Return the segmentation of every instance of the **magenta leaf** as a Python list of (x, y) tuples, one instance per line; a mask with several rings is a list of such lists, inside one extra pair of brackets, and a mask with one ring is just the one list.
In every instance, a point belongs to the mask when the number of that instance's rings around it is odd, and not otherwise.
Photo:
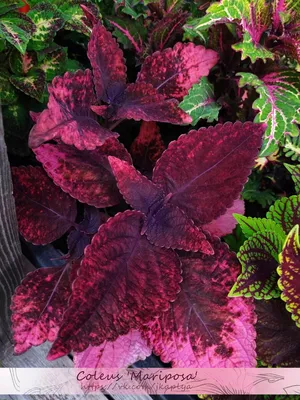
[(12, 174), (17, 215), (19, 229), (22, 236), (28, 241), (34, 244), (48, 244), (59, 238), (71, 228), (75, 222), (77, 212), (76, 201), (67, 194), (62, 191), (51, 181), (40, 167), (16, 167), (12, 168)]
[(127, 335), (121, 336), (113, 342), (105, 342), (101, 345), (96, 347), (89, 346), (84, 352), (74, 354), (74, 364), (75, 368), (125, 368), (138, 361), (142, 360), (151, 355), (151, 348), (147, 345), (146, 340), (142, 337), (140, 332), (136, 330), (131, 330)]
[(170, 302), (175, 300), (181, 280), (179, 259), (173, 251), (153, 246), (141, 233), (141, 229), (144, 223), (144, 217), (142, 213), (135, 211), (125, 211), (108, 220), (99, 230), (86, 250), (77, 279), (73, 283), (71, 297), (58, 336), (49, 353), (48, 359), (52, 360), (62, 356), (73, 350), (80, 353), (90, 346), (98, 346), (107, 340), (114, 341), (121, 335), (125, 335), (132, 329), (136, 329), (148, 323), (170, 307)]
[(164, 143), (160, 134), (160, 130), (158, 126), (155, 122), (147, 122), (143, 121), (140, 130), (139, 134), (133, 142), (130, 149), (134, 164), (139, 170), (147, 172), (152, 172), (153, 167), (155, 163), (160, 157), (165, 149)]
[[(155, 88), (151, 84), (142, 82), (128, 85), (123, 95), (119, 105), (115, 113), (113, 113), (115, 109), (115, 105), (112, 105), (107, 111), (107, 117), (109, 117), (112, 112), (112, 119), (133, 119), (137, 121), (141, 120), (162, 122), (174, 124), (188, 124), (192, 122), (192, 118), (178, 107), (178, 101), (174, 99), (167, 99), (163, 94), (159, 94)], [(93, 108), (96, 112), (97, 108)]]
[(218, 55), (215, 51), (205, 49), (205, 47), (191, 43), (182, 43), (178, 42), (173, 48), (166, 49), (160, 52), (156, 52), (152, 55), (146, 58), (143, 64), (137, 80), (139, 82), (151, 83), (159, 92), (167, 97), (181, 99), (188, 94), (189, 89), (203, 77), (208, 75), (210, 70), (218, 62)]
[(245, 211), (245, 205), (243, 200), (237, 199), (230, 208), (227, 209), (226, 213), (222, 215), (208, 224), (204, 225), (203, 228), (206, 232), (207, 231), (213, 235), (220, 237), (230, 234), (234, 229), (237, 223), (236, 219), (233, 216), (234, 213), (243, 215)]
[(249, 175), (260, 146), (264, 127), (250, 122), (245, 123), (238, 122), (234, 123), (227, 123), (207, 128), (201, 128), (197, 131), (193, 130), (186, 135), (180, 136), (178, 140), (170, 143), (169, 147), (158, 161), (153, 172), (153, 182), (163, 187), (164, 191), (169, 198), (168, 203), (178, 207), (182, 210), (199, 226), (206, 225), (224, 214), (233, 204), (239, 195)]
[(211, 246), (206, 240), (205, 236), (189, 217), (179, 208), (168, 203), (168, 198), (160, 186), (155, 184), (137, 171), (134, 167), (121, 160), (114, 157), (109, 157), (110, 164), (117, 181), (118, 187), (126, 202), (135, 209), (143, 212), (147, 218), (142, 230), (147, 236), (150, 242), (161, 247), (205, 252), (209, 254), (213, 253)]
[(33, 346), (39, 346), (47, 340), (54, 341), (62, 321), (65, 308), (71, 293), (71, 283), (75, 276), (80, 263), (78, 262), (61, 267), (41, 268), (29, 273), (18, 287), (12, 299), (11, 309), (13, 313), (12, 318), (12, 326), (15, 345), (14, 349), (16, 354), (22, 354)]
[(155, 321), (149, 323), (143, 332), (148, 339), (148, 344), (152, 346), (155, 354), (159, 356), (163, 362), (171, 362), (173, 367), (200, 368), (208, 368), (212, 367), (223, 368), (255, 367), (256, 363), (255, 344), (255, 334), (254, 324), (256, 319), (252, 302), (247, 299), (230, 299), (227, 295), (238, 274), (239, 266), (236, 257), (228, 249), (227, 245), (214, 238), (212, 242), (215, 253), (212, 257), (198, 253), (186, 253), (180, 256), (183, 270), (183, 281), (181, 285), (181, 291), (175, 301), (171, 304), (171, 308)]
[(112, 36), (110, 32), (105, 29), (99, 22), (93, 29), (90, 41), (88, 47), (88, 56), (92, 66), (96, 91), (98, 99), (109, 103), (114, 101), (117, 96), (125, 89), (126, 81), (126, 68), (122, 50), (119, 47), (116, 41)]
[(79, 151), (75, 147), (66, 145), (62, 143), (57, 145), (51, 144), (44, 144), (34, 150), (37, 158), (42, 164), (48, 175), (52, 178), (56, 185), (60, 186), (63, 190), (81, 202), (100, 208), (110, 207), (119, 203), (121, 199), (114, 176), (111, 170), (107, 157), (112, 155), (131, 163), (131, 158), (129, 154), (122, 144), (116, 138), (110, 138), (101, 146), (94, 150)]
[(94, 114), (89, 107), (96, 102), (93, 90), (93, 83), (90, 69), (73, 73), (68, 72), (62, 77), (57, 77), (53, 79), (52, 83), (49, 87), (49, 92), (50, 96), (47, 109), (43, 111), (37, 120), (36, 125), (32, 128), (29, 138), (29, 147), (35, 148), (47, 141), (54, 139), (61, 139), (65, 144), (73, 145), (80, 150), (86, 149), (92, 150), (101, 145), (110, 137), (117, 137), (118, 134), (110, 131), (99, 125)]

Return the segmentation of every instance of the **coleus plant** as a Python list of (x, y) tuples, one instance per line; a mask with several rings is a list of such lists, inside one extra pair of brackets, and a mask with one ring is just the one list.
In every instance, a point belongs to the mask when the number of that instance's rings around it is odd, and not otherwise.
[[(227, 297), (239, 273), (239, 265), (235, 256), (218, 237), (230, 233), (234, 227), (233, 212), (243, 212), (243, 203), (239, 198), (260, 148), (265, 125), (248, 122), (227, 123), (190, 131), (169, 144), (164, 152), (155, 120), (183, 125), (192, 122), (192, 118), (177, 106), (188, 92), (217, 62), (217, 54), (199, 45), (178, 43), (172, 48), (157, 52), (145, 59), (135, 83), (126, 83), (126, 69), (122, 52), (111, 35), (99, 22), (93, 29), (88, 49), (93, 72), (89, 70), (68, 73), (52, 81), (47, 109), (32, 116), (36, 123), (30, 134), (29, 143), (42, 167), (15, 167), (12, 171), (20, 232), (26, 240), (36, 244), (47, 244), (67, 233), (69, 249), (64, 267), (40, 269), (28, 275), (17, 289), (12, 301), (12, 318), (16, 355), (48, 340), (53, 343), (48, 356), (49, 361), (74, 351), (76, 366), (125, 366), (154, 352), (164, 361), (180, 367), (253, 367), (256, 363), (254, 323), (256, 319), (252, 299)], [(145, 147), (155, 144), (144, 175), (136, 169), (129, 154), (110, 127), (124, 119), (143, 120), (140, 135), (131, 148), (135, 166), (135, 154), (140, 155), (143, 141)], [(96, 209), (119, 205), (123, 198), (131, 210), (124, 204), (119, 212), (109, 211), (110, 218)], [(87, 205), (84, 220), (78, 222), (76, 200)], [(100, 125), (94, 112), (102, 116)]]

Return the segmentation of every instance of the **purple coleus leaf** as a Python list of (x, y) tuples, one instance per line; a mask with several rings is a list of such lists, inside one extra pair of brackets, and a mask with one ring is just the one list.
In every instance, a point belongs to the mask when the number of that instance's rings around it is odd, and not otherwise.
[(233, 205), (247, 179), (260, 145), (263, 127), (252, 123), (243, 123), (227, 124), (189, 132), (187, 135), (183, 135), (176, 141), (172, 142), (157, 163), (153, 173), (152, 182), (139, 173), (135, 168), (116, 158), (109, 157), (109, 161), (116, 178), (119, 189), (125, 199), (133, 208), (143, 212), (147, 217), (142, 232), (146, 234), (149, 240), (156, 245), (186, 250), (201, 251), (211, 254), (212, 249), (201, 229), (224, 215)]
[(203, 77), (208, 75), (210, 70), (218, 62), (218, 55), (215, 51), (206, 49), (205, 47), (191, 43), (182, 43), (178, 42), (173, 48), (169, 48), (160, 52), (156, 52), (145, 59), (138, 77), (137, 82), (151, 83), (159, 93), (164, 95), (169, 98), (175, 98), (181, 100), (184, 96), (188, 94), (189, 89)]
[(47, 340), (54, 341), (58, 332), (68, 300), (71, 294), (71, 283), (75, 279), (77, 270), (79, 266), (79, 262), (74, 262), (62, 267), (57, 267), (41, 268), (29, 273), (18, 287), (12, 299), (11, 307), (12, 313), (12, 322), (13, 338), (15, 343), (14, 348), (15, 354), (22, 354), (33, 346), (39, 346)]
[(167, 312), (144, 328), (143, 333), (148, 340), (148, 344), (153, 347), (154, 353), (160, 357), (162, 361), (167, 363), (171, 362), (173, 367), (200, 368), (208, 368), (212, 367), (223, 368), (255, 367), (256, 363), (255, 342), (255, 334), (254, 324), (256, 319), (252, 302), (248, 299), (230, 299), (227, 295), (238, 274), (239, 266), (234, 254), (229, 251), (228, 246), (215, 238), (211, 240), (215, 253), (211, 257), (200, 253), (185, 253), (180, 256), (183, 270), (183, 281), (181, 285), (181, 291)]
[(92, 75), (90, 70), (86, 70), (73, 73), (68, 72), (62, 77), (57, 77), (53, 79), (52, 83), (49, 87), (49, 96), (48, 108), (41, 113), (37, 120), (36, 125), (32, 128), (29, 138), (29, 146), (34, 149), (43, 143), (53, 139), (60, 140), (69, 145), (73, 145), (80, 150), (92, 150), (101, 145), (110, 137), (116, 137), (119, 135), (101, 126), (96, 120), (96, 116), (91, 110), (91, 105), (95, 103), (96, 99), (93, 91), (93, 84)]
[(107, 218), (106, 214), (99, 212), (95, 207), (86, 206), (84, 210), (84, 218), (81, 223), (76, 225), (76, 229), (71, 232), (68, 236), (67, 241), (69, 251), (66, 258), (73, 259), (78, 259), (83, 256), (84, 250), (87, 245), (90, 244), (93, 235), (97, 232), (99, 227), (102, 223), (106, 222)]
[(174, 251), (153, 246), (141, 232), (145, 218), (142, 213), (135, 211), (125, 211), (108, 220), (93, 238), (92, 243), (85, 251), (85, 255), (78, 273), (78, 277), (74, 282), (72, 288), (72, 295), (56, 340), (49, 353), (48, 359), (52, 360), (67, 354), (72, 350), (79, 352), (86, 350), (89, 345), (98, 346), (107, 341), (115, 341), (119, 336), (128, 334), (131, 329), (136, 329), (148, 323), (170, 307), (170, 302), (174, 301), (180, 288), (181, 276), (180, 262)]
[(77, 213), (76, 201), (54, 184), (40, 167), (30, 167), (16, 167), (12, 168), (12, 176), (14, 188), (14, 193), (19, 230), (22, 236), (28, 241), (37, 245), (50, 243), (59, 238), (73, 226), (74, 226)]
[(83, 352), (74, 354), (74, 364), (75, 368), (125, 368), (138, 361), (142, 360), (151, 355), (152, 350), (147, 344), (145, 339), (142, 337), (140, 332), (136, 330), (131, 330), (127, 335), (121, 336), (113, 342), (104, 342), (102, 345), (94, 347), (90, 346)]
[(284, 302), (280, 299), (273, 299), (268, 301), (260, 300), (255, 302), (255, 309), (257, 316), (256, 330), (257, 332), (257, 355), (260, 360), (269, 366), (276, 367), (300, 367), (300, 352), (299, 329), (291, 318), (289, 312), (286, 310)]
[(85, 150), (81, 151), (72, 146), (68, 146), (62, 143), (56, 144), (45, 144), (40, 146), (34, 150), (37, 158), (42, 164), (48, 175), (52, 178), (56, 185), (60, 186), (63, 190), (81, 202), (100, 208), (114, 206), (120, 202), (121, 196), (117, 187), (115, 178), (111, 170), (107, 157), (111, 155), (131, 163), (131, 158), (129, 154), (122, 144), (116, 138), (109, 138), (103, 145), (98, 147), (94, 150)]

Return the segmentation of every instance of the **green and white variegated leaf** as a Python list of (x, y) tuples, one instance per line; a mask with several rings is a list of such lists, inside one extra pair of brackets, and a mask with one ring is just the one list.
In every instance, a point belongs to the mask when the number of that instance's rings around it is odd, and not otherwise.
[(285, 233), (288, 234), (293, 227), (297, 224), (300, 224), (300, 195), (294, 195), (289, 197), (285, 197), (278, 200), (272, 205), (267, 213), (267, 218), (271, 219), (281, 225)]
[(185, 31), (194, 35), (203, 31), (206, 31), (210, 27), (217, 24), (230, 22), (239, 21), (248, 16), (250, 11), (249, 4), (249, 0), (235, 0), (234, 2), (231, 0), (223, 0), (223, 1), (214, 3), (206, 10), (206, 15), (200, 18), (193, 19), (188, 22), (184, 27)]
[(266, 231), (275, 232), (279, 236), (285, 239), (286, 236), (281, 226), (274, 221), (270, 219), (264, 218), (257, 218), (247, 217), (243, 215), (233, 214), (234, 218), (236, 219), (240, 226), (245, 236), (249, 238), (255, 234), (260, 232), (262, 233)]
[(300, 329), (300, 252), (299, 229), (299, 225), (296, 225), (291, 231), (286, 239), (282, 253), (280, 255), (280, 265), (278, 268), (278, 273), (280, 277), (278, 284), (282, 292), (281, 296), (282, 300), (286, 302), (286, 309), (292, 314), (292, 318)]
[(254, 101), (253, 108), (259, 111), (254, 121), (260, 123), (264, 122), (268, 125), (264, 135), (264, 140), (260, 155), (262, 157), (268, 156), (275, 152), (278, 148), (279, 142), (283, 140), (284, 135), (299, 136), (299, 130), (295, 123), (299, 119), (298, 110), (300, 108), (299, 83), (299, 74), (295, 71), (289, 70), (266, 74), (261, 80), (255, 75), (251, 73), (239, 73), (236, 75), (241, 77), (239, 83), (240, 88), (246, 85), (254, 86), (260, 97)]
[(291, 158), (292, 161), (300, 161), (300, 134), (298, 137), (294, 137), (288, 136), (285, 138), (284, 146), (283, 150), (285, 154), (285, 156)]
[(240, 51), (241, 53), (241, 60), (245, 60), (248, 56), (253, 64), (257, 59), (263, 59), (261, 60), (266, 63), (267, 59), (274, 59), (274, 54), (259, 44), (255, 44), (252, 39), (250, 34), (246, 31), (243, 35), (243, 39), (242, 42), (232, 45), (232, 48), (236, 51)]
[(6, 70), (0, 69), (0, 105), (9, 105), (15, 103), (18, 97), (18, 94), (13, 85), (10, 83), (9, 78), (10, 75)]
[(257, 299), (264, 299), (266, 300), (280, 296), (280, 292), (277, 285), (278, 276), (276, 270), (279, 264), (278, 255), (281, 252), (284, 240), (274, 232), (266, 231), (262, 233), (256, 233), (245, 242), (241, 248), (237, 256), (242, 266), (242, 272), (238, 277), (236, 282), (229, 293), (229, 297), (253, 297)]
[(216, 103), (214, 99), (214, 91), (213, 86), (206, 77), (202, 77), (199, 83), (194, 85), (189, 91), (188, 95), (185, 96), (183, 100), (179, 105), (179, 107), (193, 118), (192, 125), (195, 126), (200, 119), (205, 119), (209, 122), (213, 122), (213, 121), (218, 119), (219, 109), (220, 111), (221, 106)]
[(61, 48), (59, 48), (50, 53), (46, 54), (42, 61), (39, 63), (38, 68), (45, 72), (46, 81), (48, 82), (52, 81), (55, 76), (59, 75), (65, 71), (66, 69), (66, 65), (67, 53), (65, 49)]
[(55, 5), (52, 5), (48, 2), (41, 2), (31, 9), (27, 14), (32, 19), (36, 26), (36, 30), (31, 39), (29, 45), (30, 49), (38, 51), (43, 49), (49, 46), (53, 40), (58, 30), (62, 28), (64, 24), (64, 20), (61, 13)]
[(41, 70), (31, 70), (27, 75), (23, 77), (11, 76), (10, 81), (16, 88), (20, 90), (27, 95), (34, 98), (42, 103), (42, 100), (46, 84), (45, 72)]
[(6, 40), (15, 47), (23, 54), (25, 53), (28, 43), (31, 37), (35, 30), (35, 26), (31, 20), (28, 16), (21, 13), (13, 12), (6, 14), (0, 18), (0, 36)]
[(300, 165), (296, 165), (284, 164), (284, 165), (290, 173), (293, 181), (295, 185), (295, 190), (298, 195), (300, 192)]

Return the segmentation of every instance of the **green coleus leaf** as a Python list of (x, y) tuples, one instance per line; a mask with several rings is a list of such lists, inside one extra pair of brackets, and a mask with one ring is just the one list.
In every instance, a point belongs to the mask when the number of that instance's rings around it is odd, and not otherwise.
[(295, 123), (299, 117), (297, 114), (300, 106), (300, 99), (298, 87), (299, 83), (299, 74), (295, 71), (291, 70), (287, 70), (265, 75), (260, 79), (255, 75), (251, 73), (239, 73), (236, 75), (241, 77), (239, 83), (240, 88), (246, 85), (254, 86), (260, 97), (254, 101), (253, 108), (259, 111), (254, 121), (259, 123), (263, 122), (267, 124), (267, 128), (264, 135), (264, 141), (260, 155), (262, 157), (267, 156), (273, 153), (278, 149), (279, 143), (283, 138), (284, 134), (294, 136), (299, 136), (299, 131)]
[(243, 34), (243, 38), (242, 42), (232, 45), (232, 48), (236, 51), (240, 51), (241, 53), (241, 60), (245, 60), (248, 56), (253, 64), (257, 59), (261, 59), (265, 62), (269, 59), (274, 59), (274, 54), (268, 50), (263, 46), (259, 44), (255, 44), (253, 41), (248, 31)]
[(247, 297), (253, 297), (257, 299), (268, 299), (278, 297), (281, 295), (277, 285), (278, 276), (276, 270), (279, 264), (278, 255), (281, 252), (284, 240), (274, 232), (268, 231), (261, 233), (256, 233), (245, 242), (241, 248), (237, 256), (242, 266), (242, 272), (238, 277), (236, 282), (232, 288), (229, 294), (230, 297), (238, 297), (242, 296)]
[(31, 9), (27, 14), (33, 21), (35, 23), (36, 29), (35, 33), (32, 36), (29, 45), (30, 49), (38, 51), (43, 49), (49, 46), (53, 39), (56, 34), (56, 32), (62, 28), (64, 24), (64, 20), (61, 13), (55, 5), (52, 5), (48, 2), (41, 2)]
[(282, 291), (281, 297), (284, 302), (285, 300), (287, 310), (292, 314), (292, 318), (300, 329), (300, 253), (299, 230), (299, 225), (296, 225), (290, 232), (285, 242), (283, 250), (280, 256), (280, 265), (278, 268), (278, 272), (280, 276), (278, 283), (279, 287)]
[(140, 17), (146, 17), (146, 8), (144, 2), (139, 0), (114, 0), (118, 8), (121, 12), (130, 16), (134, 19), (138, 19)]
[(25, 54), (22, 54), (16, 50), (15, 50), (10, 53), (9, 60), (9, 62), (10, 68), (14, 74), (22, 76), (22, 75), (26, 75), (30, 70), (31, 69), (37, 65), (37, 56), (35, 52), (31, 52), (27, 51), (26, 52)]
[(264, 218), (257, 218), (247, 217), (243, 215), (233, 214), (234, 218), (236, 219), (240, 226), (245, 236), (249, 238), (256, 233), (268, 231), (274, 232), (283, 239), (285, 239), (285, 234), (281, 226), (274, 221), (270, 219)]
[(267, 213), (267, 218), (272, 220), (281, 225), (285, 233), (288, 234), (295, 225), (300, 223), (300, 195), (294, 195), (287, 198), (287, 197), (282, 198), (276, 201), (273, 206), (272, 205)]
[(117, 39), (119, 43), (121, 43), (125, 49), (134, 49), (138, 53), (142, 52), (143, 47), (143, 43), (146, 39), (147, 35), (147, 30), (141, 21), (136, 21), (129, 18), (109, 17), (107, 20), (114, 29), (113, 34)]
[(277, 198), (274, 192), (270, 188), (265, 189), (261, 188), (261, 175), (257, 173), (253, 173), (249, 178), (248, 182), (245, 185), (242, 194), (242, 198), (250, 202), (256, 202), (260, 204), (264, 208), (266, 208), (272, 204)]
[(13, 85), (10, 83), (9, 78), (10, 74), (5, 70), (4, 69), (0, 69), (0, 104), (3, 105), (9, 105), (15, 103), (18, 97), (18, 94)]
[(38, 68), (44, 71), (46, 80), (48, 82), (52, 81), (55, 76), (59, 75), (64, 72), (67, 68), (66, 67), (67, 54), (66, 50), (62, 48), (59, 48), (55, 50), (46, 54), (41, 62), (39, 63)]
[(295, 185), (295, 190), (298, 195), (300, 192), (300, 165), (294, 165), (284, 164), (284, 165), (290, 173), (292, 178)]
[(291, 160), (296, 161), (300, 161), (300, 135), (297, 137), (293, 137), (287, 136), (285, 139), (284, 146), (283, 150), (285, 154), (285, 156), (291, 158)]
[(16, 10), (21, 7), (25, 5), (24, 4), (21, 0), (1, 0), (0, 9), (0, 16), (1, 16), (11, 11)]
[(24, 54), (29, 41), (31, 37), (35, 30), (35, 26), (31, 19), (27, 15), (20, 13), (16, 12), (12, 12), (6, 14), (0, 18), (0, 37), (4, 38), (11, 44), (17, 48), (22, 54)]
[(206, 77), (202, 77), (199, 83), (194, 85), (189, 91), (188, 95), (185, 96), (183, 100), (179, 105), (179, 107), (193, 118), (192, 125), (195, 126), (200, 119), (205, 119), (209, 122), (213, 122), (213, 121), (218, 119), (219, 110), (221, 109), (221, 106), (216, 103), (214, 99), (214, 91), (213, 86)]
[(45, 90), (46, 82), (45, 72), (37, 69), (38, 70), (31, 70), (27, 75), (23, 77), (13, 76), (10, 77), (10, 82), (18, 89), (23, 92), (27, 95), (34, 98), (39, 101), (42, 101), (43, 95)]
[(244, 242), (245, 242), (246, 238), (240, 226), (238, 225), (237, 225), (233, 232), (230, 234), (223, 237), (224, 240), (228, 245), (230, 249), (231, 250), (237, 253)]

